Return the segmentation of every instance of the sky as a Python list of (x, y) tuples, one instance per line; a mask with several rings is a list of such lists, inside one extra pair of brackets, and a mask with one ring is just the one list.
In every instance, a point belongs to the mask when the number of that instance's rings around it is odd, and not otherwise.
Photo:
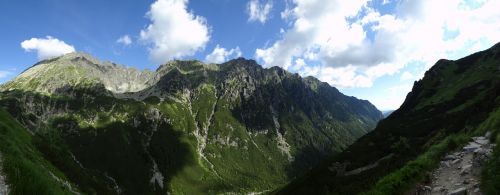
[(161, 64), (174, 59), (195, 59), (208, 63), (220, 63), (238, 57), (254, 59), (265, 68), (278, 66), (302, 76), (313, 76), (335, 87), (347, 95), (369, 100), (380, 110), (393, 110), (399, 107), (416, 80), (421, 79), (426, 71), (439, 59), (457, 59), (488, 48), (500, 41), (500, 0), (327, 0), (143, 0), (139, 1), (127, 0), (1, 0), (0, 5), (0, 83), (8, 81), (38, 61), (76, 51), (88, 53), (100, 59), (142, 69), (154, 70)]

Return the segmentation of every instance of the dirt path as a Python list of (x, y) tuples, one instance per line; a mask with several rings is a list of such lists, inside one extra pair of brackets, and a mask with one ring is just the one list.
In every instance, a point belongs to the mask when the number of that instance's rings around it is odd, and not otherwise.
[(479, 188), (481, 168), (484, 163), (491, 154), (494, 144), (490, 144), (488, 140), (489, 134), (488, 132), (484, 137), (475, 137), (464, 147), (460, 150), (446, 155), (442, 160), (439, 167), (433, 171), (430, 183), (423, 185), (417, 194), (434, 195), (480, 195), (481, 193)]
[(9, 193), (9, 189), (7, 184), (6, 183), (6, 179), (2, 171), (2, 157), (0, 153), (0, 195), (7, 195)]

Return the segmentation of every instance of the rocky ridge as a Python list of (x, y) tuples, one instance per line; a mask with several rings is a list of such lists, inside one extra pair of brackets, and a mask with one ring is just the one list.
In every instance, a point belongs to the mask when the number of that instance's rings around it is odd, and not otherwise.
[(146, 70), (141, 71), (134, 68), (127, 67), (106, 61), (101, 61), (85, 53), (76, 53), (76, 52), (53, 58), (39, 62), (23, 72), (14, 79), (17, 82), (8, 82), (3, 85), (4, 90), (8, 90), (21, 89), (25, 90), (51, 94), (76, 85), (85, 85), (102, 84), (105, 89), (117, 94), (128, 92), (137, 92), (149, 86), (148, 81), (152, 78), (153, 72)]
[[(360, 136), (370, 131), (383, 114), (367, 101), (345, 96), (335, 88), (312, 77), (304, 78), (277, 67), (265, 69), (252, 60), (240, 58), (221, 64), (204, 64), (198, 61), (172, 61), (160, 66), (155, 72), (140, 71), (108, 62), (102, 62), (86, 54), (73, 53), (56, 58), (40, 62), (0, 87), (0, 104), (40, 141), (38, 145), (48, 160), (63, 168), (71, 181), (79, 185), (83, 192), (138, 194), (172, 193), (176, 194), (227, 193), (247, 193), (273, 189), (301, 174), (327, 156), (340, 151)], [(130, 166), (137, 168), (134, 172), (129, 170)]]

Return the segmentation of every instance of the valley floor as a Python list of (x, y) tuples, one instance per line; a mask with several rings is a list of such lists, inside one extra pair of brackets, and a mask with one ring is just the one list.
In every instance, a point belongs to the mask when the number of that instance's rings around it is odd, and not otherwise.
[(491, 154), (495, 144), (490, 144), (489, 139), (489, 134), (483, 137), (473, 137), (473, 141), (469, 142), (466, 146), (459, 150), (446, 155), (442, 160), (439, 167), (431, 173), (430, 181), (422, 185), (415, 191), (411, 194), (437, 195), (444, 194), (451, 194), (455, 195), (468, 194), (472, 195), (481, 194), (479, 187), (480, 185), (480, 178), (482, 167)]
[(3, 172), (2, 171), (2, 156), (0, 152), (0, 195), (7, 195), (9, 191), (8, 185), (7, 185), (5, 180), (6, 178)]

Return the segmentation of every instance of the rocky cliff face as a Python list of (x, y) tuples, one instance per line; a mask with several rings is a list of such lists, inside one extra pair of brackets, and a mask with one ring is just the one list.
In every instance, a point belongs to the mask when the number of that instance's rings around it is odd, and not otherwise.
[(274, 189), (307, 170), (329, 155), (339, 152), (359, 137), (370, 131), (383, 116), (370, 102), (343, 95), (336, 89), (311, 77), (303, 78), (277, 67), (264, 69), (254, 61), (240, 58), (221, 64), (206, 64), (196, 61), (173, 61), (161, 66), (154, 72), (137, 70), (106, 62), (101, 62), (85, 54), (73, 53), (39, 63), (0, 87), (0, 104), (38, 138), (36, 144), (41, 152), (85, 192), (139, 194), (166, 192), (177, 194), (220, 193), (247, 193)]

